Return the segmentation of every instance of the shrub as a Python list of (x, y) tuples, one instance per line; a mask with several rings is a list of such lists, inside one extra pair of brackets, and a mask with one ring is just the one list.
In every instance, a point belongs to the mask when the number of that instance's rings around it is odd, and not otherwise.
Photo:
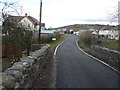
[[(31, 39), (32, 37), (31, 36), (32, 36), (32, 32), (27, 30), (24, 30), (25, 29), (17, 28), (17, 29), (10, 32), (10, 35), (6, 36), (2, 39), (2, 45), (5, 46), (6, 49), (3, 50), (7, 50), (14, 55), (17, 53), (17, 54), (21, 54), (21, 55), (18, 55), (18, 56), (21, 56), (22, 55), (22, 51), (24, 51), (24, 50), (30, 50), (31, 47)], [(12, 49), (11, 52), (10, 51), (9, 48), (6, 47), (10, 47)], [(4, 55), (9, 55), (9, 53), (7, 54), (7, 52)], [(20, 53), (17, 53), (18, 51), (20, 51)], [(17, 50), (15, 54), (15, 51), (14, 50)], [(18, 48), (19, 50), (17, 50)], [(12, 52), (14, 52), (12, 53)], [(14, 53), (14, 54), (13, 53)]]
[(91, 31), (84, 31), (80, 33), (80, 40), (84, 43), (89, 46), (93, 43), (91, 43), (92, 39), (91, 41), (91, 35), (92, 37)]
[[(48, 43), (52, 42), (52, 38), (54, 38), (58, 39), (60, 36), (60, 34), (58, 33), (54, 33), (52, 34), (41, 34), (41, 42), (42, 44), (47, 43)], [(38, 34), (37, 32), (35, 35), (34, 33), (33, 43), (37, 43), (38, 39), (39, 39)]]

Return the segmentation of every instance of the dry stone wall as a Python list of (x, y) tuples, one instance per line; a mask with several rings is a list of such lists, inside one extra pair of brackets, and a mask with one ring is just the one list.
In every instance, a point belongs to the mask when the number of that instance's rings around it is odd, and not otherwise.
[(91, 51), (92, 55), (102, 60), (108, 64), (116, 68), (116, 69), (120, 69), (120, 65), (119, 67), (120, 63), (120, 52), (118, 51), (112, 50), (104, 47), (96, 46), (98, 45), (95, 45), (91, 46)]
[(2, 73), (0, 73), (0, 89), (6, 90), (10, 88), (13, 90), (16, 90), (20, 88), (32, 88), (32, 86), (34, 82), (39, 76), (43, 67), (44, 66), (46, 61), (48, 60), (49, 56), (48, 54), (50, 53), (50, 45), (45, 45), (47, 46), (43, 46), (41, 49), (34, 52), (30, 54), (30, 56), (24, 58), (20, 58), (22, 59), (18, 62), (14, 63), (14, 65), (10, 68), (9, 68), (5, 71)]

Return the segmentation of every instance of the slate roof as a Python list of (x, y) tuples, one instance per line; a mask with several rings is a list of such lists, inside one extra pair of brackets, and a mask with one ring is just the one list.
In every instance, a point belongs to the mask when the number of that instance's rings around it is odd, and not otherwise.
[[(33, 17), (31, 16), (27, 16), (28, 19), (35, 25), (39, 25), (39, 21)], [(45, 27), (45, 23), (41, 23), (41, 26)]]
[[(7, 22), (7, 20), (13, 24), (17, 26), (17, 25), (22, 19), (26, 17), (27, 18), (35, 25), (39, 25), (39, 21), (33, 17), (31, 16), (13, 16), (9, 15), (6, 20)], [(45, 23), (41, 23), (41, 26), (45, 27)]]
[(39, 25), (39, 21), (33, 17), (31, 16), (27, 16), (28, 19), (35, 25)]
[(111, 26), (107, 25), (107, 26), (101, 29), (102, 30), (110, 30), (116, 26)]
[(18, 22), (22, 20), (25, 16), (8, 16), (7, 20), (8, 20), (12, 22), (17, 24)]
[(113, 30), (118, 30), (118, 26), (117, 26), (113, 28), (111, 29)]
[[(35, 25), (39, 25), (39, 21), (33, 17), (31, 16), (13, 16), (9, 15), (7, 19), (8, 20), (12, 22), (16, 23), (16, 24), (24, 18), (26, 17)], [(42, 26), (45, 26), (45, 23), (41, 23)]]

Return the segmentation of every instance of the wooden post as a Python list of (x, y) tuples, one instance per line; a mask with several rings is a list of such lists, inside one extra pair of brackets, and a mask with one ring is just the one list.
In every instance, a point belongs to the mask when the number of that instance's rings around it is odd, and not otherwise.
[(42, 0), (40, 0), (40, 13), (39, 20), (40, 18), (39, 23), (39, 44), (41, 44), (41, 22), (42, 10)]

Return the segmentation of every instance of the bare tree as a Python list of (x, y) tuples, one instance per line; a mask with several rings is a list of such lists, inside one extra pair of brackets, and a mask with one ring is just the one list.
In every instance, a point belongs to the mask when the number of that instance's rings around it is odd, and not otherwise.
[(118, 11), (118, 7), (115, 12), (114, 10), (114, 12), (110, 14), (110, 22), (117, 22), (118, 20), (118, 13), (119, 15)]
[(20, 1), (18, 0), (14, 2), (9, 1), (7, 0), (3, 0), (5, 1), (0, 1), (1, 6), (2, 6), (0, 14), (0, 19), (3, 23), (4, 22), (8, 15), (13, 14), (13, 13), (16, 14), (20, 16), (22, 14), (23, 10), (22, 6), (20, 6), (18, 2)]
[(113, 11), (110, 15), (110, 19), (109, 17), (111, 23), (112, 22), (119, 22), (120, 18), (120, 0), (118, 0), (118, 5), (114, 7), (114, 13)]
[(120, 26), (120, 0), (118, 3), (118, 23)]

